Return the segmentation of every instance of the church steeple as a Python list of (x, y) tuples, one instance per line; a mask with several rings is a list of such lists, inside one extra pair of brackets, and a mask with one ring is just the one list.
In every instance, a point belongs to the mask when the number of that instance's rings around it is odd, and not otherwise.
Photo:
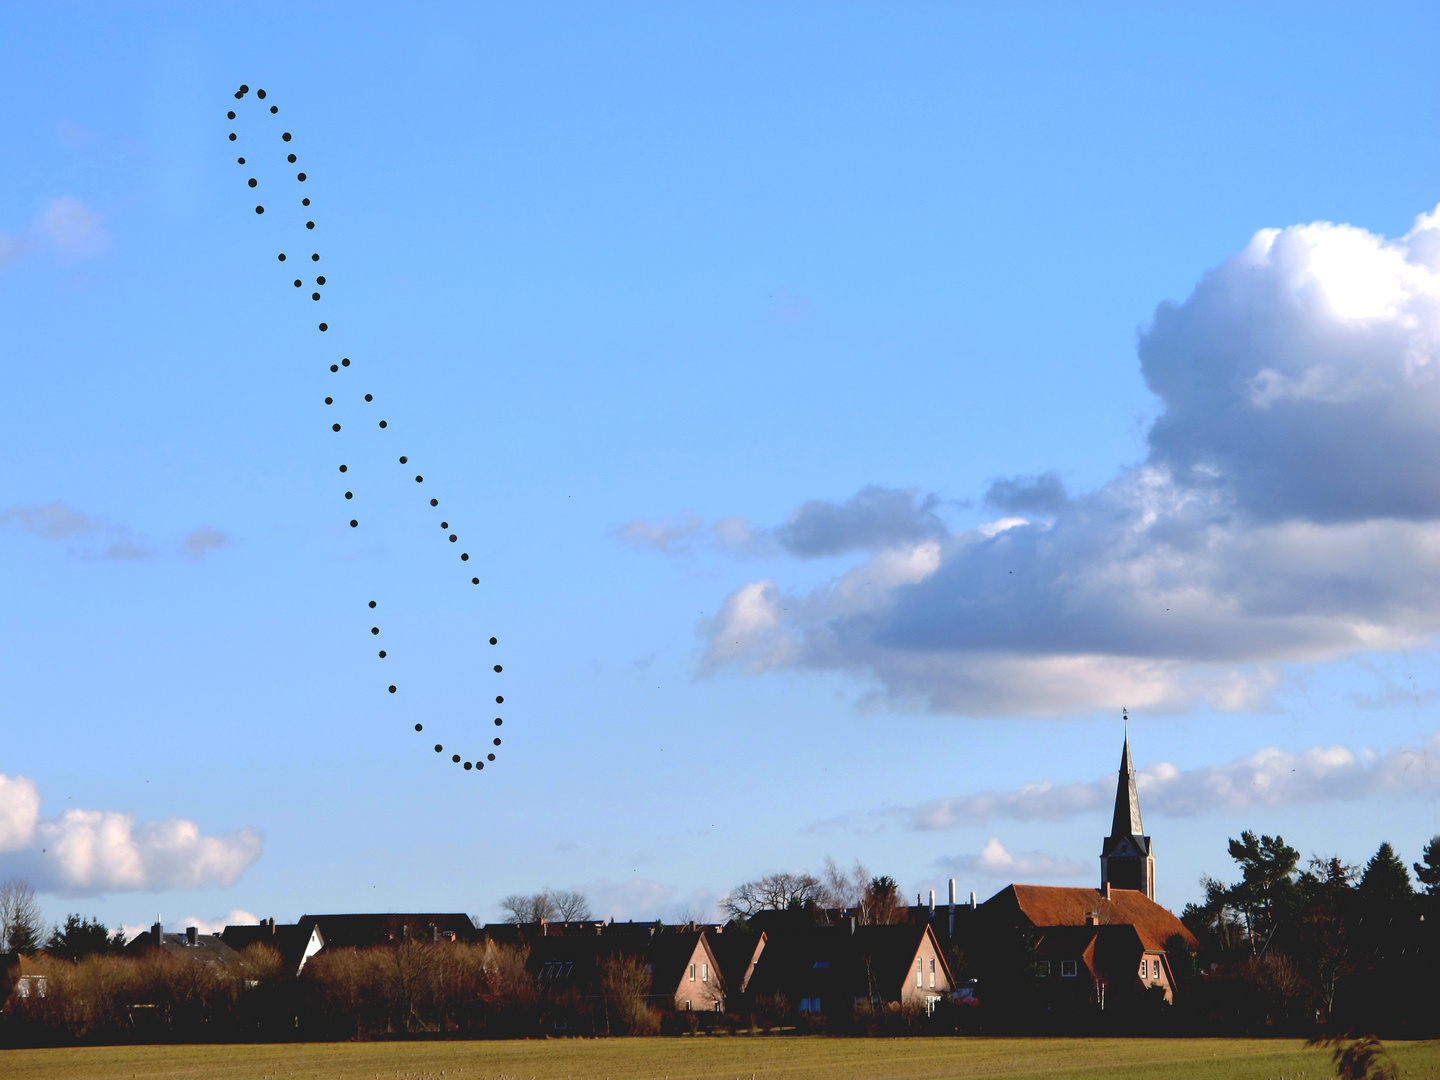
[(1154, 900), (1154, 857), (1150, 837), (1143, 834), (1143, 826), (1139, 807), (1136, 780), (1128, 739), (1128, 710), (1121, 710), (1126, 727), (1118, 778), (1111, 832), (1103, 843), (1101, 857), (1101, 892), (1107, 892), (1111, 888), (1131, 889), (1143, 892), (1150, 899)]

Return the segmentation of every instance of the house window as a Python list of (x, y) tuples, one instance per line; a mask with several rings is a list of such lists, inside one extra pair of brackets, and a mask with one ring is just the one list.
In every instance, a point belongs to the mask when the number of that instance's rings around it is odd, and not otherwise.
[(693, 1008), (693, 1004), (690, 999), (686, 999), (684, 1003), (684, 1011), (691, 1011)]
[(701, 963), (701, 981), (708, 983), (708, 963)]
[(1038, 964), (1040, 977), (1048, 977), (1051, 972), (1051, 966), (1049, 961), (1040, 961)]
[(932, 990), (935, 986), (935, 959), (931, 958), (929, 961), (929, 985)]
[(1140, 977), (1143, 979), (1147, 977), (1147, 960), (1143, 958), (1140, 965)]
[(1160, 977), (1160, 962), (1157, 958), (1152, 961), (1152, 976), (1158, 980)]
[(799, 1010), (802, 1014), (819, 1014), (821, 1011), (821, 999), (818, 997), (804, 997), (800, 999)]
[(1061, 977), (1075, 977), (1077, 974), (1077, 961), (1073, 960), (1062, 960), (1060, 963), (1060, 971)]
[(695, 964), (691, 963), (688, 968), (688, 980), (692, 982), (695, 981), (696, 975), (696, 971)]
[(916, 987), (918, 988), (923, 987), (923, 960), (917, 959), (916, 964)]

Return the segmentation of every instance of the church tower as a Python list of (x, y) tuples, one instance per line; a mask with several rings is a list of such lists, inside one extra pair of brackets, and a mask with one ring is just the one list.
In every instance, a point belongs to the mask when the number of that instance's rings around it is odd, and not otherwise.
[(1101, 892), (1113, 888), (1137, 890), (1153, 901), (1155, 892), (1154, 859), (1151, 838), (1143, 834), (1135, 777), (1128, 740), (1127, 729), (1119, 772), (1111, 833), (1103, 842), (1101, 856)]

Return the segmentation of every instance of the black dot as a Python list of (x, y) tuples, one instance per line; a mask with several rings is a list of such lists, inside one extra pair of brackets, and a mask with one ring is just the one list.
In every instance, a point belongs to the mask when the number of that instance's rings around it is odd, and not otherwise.
[(248, 92), (249, 88), (247, 84), (242, 84), (239, 89), (239, 93), (243, 94)]
[(237, 91), (234, 96), (237, 100), (243, 97), (242, 93)]
[(496, 727), (502, 726), (503, 722), (502, 718), (497, 717), (494, 722)]
[(448, 528), (448, 522), (441, 521), (440, 526), (443, 530), (444, 529)]
[(306, 175), (303, 171), (297, 174), (297, 180), (303, 183), (306, 179)]
[(478, 585), (479, 582), (478, 577), (474, 577), (476, 578), (472, 578), (472, 584)]
[(368, 602), (368, 606), (373, 609), (377, 606), (377, 602), (372, 600), (373, 601)]
[(284, 132), (282, 135), (282, 140), (287, 142), (291, 140), (291, 134), (288, 132)]
[(348, 500), (353, 497), (353, 492), (346, 491), (344, 497)]
[(320, 292), (312, 292), (312, 300), (318, 301), (320, 298)]
[(282, 262), (286, 261), (286, 256), (283, 252), (278, 255), (278, 261)]
[(433, 507), (438, 506), (438, 499), (431, 498), (430, 505)]
[(328, 324), (322, 321), (319, 325), (319, 331), (324, 332), (328, 330)]
[(449, 542), (453, 543), (457, 541), (457, 534), (450, 534), (448, 538)]
[(270, 111), (273, 115), (278, 113), (278, 107), (274, 106), (271, 106)]
[(493, 670), (497, 673), (499, 673), (503, 670), (501, 665), (495, 665)]
[(484, 763), (477, 761), (475, 764), (475, 769), (479, 770), (484, 768)]
[(342, 358), (341, 365), (346, 367), (350, 366), (350, 360), (347, 358)]
[(329, 369), (333, 372), (338, 372), (339, 368), (338, 365), (332, 364)]
[(468, 561), (468, 553), (462, 553), (461, 558), (462, 561)]
[(388, 692), (392, 694), (396, 693), (396, 686), (392, 684), (388, 688)]
[(228, 137), (230, 141), (236, 141), (237, 137), (235, 133), (230, 133)]
[[(373, 395), (367, 393), (364, 400), (368, 402), (373, 401)], [(321, 279), (321, 280), (323, 284), (323, 279)]]
[(492, 646), (498, 644), (498, 639), (492, 636), (489, 640), (489, 642)]
[(292, 153), (292, 154), (288, 155), (288, 161), (293, 164), (296, 160), (296, 155)]
[(319, 262), (319, 257), (318, 253), (313, 253), (311, 257), (313, 261)]
[(307, 197), (302, 199), (302, 205), (307, 207), (311, 204), (311, 200)]
[(348, 471), (347, 466), (342, 463), (339, 467), (339, 471), (343, 473)]
[(419, 731), (423, 730), (423, 725), (419, 723), (415, 723), (415, 731)]
[(316, 280), (316, 284), (322, 286), (326, 283), (326, 279), (323, 275), (321, 276), (317, 276)]
[(468, 761), (464, 763), (464, 769), (468, 771), (472, 769), (472, 763)]
[(350, 527), (354, 528), (358, 526), (358, 521), (353, 518), (350, 522)]
[(237, 163), (242, 165), (245, 164), (245, 159), (246, 158), (242, 157), (237, 158)]
[(227, 114), (227, 118), (232, 120), (236, 118), (236, 115), (234, 111), (228, 111)]
[(461, 759), (459, 755), (455, 754), (456, 755), (452, 755), (452, 762), (459, 763)]
[(262, 99), (266, 98), (266, 93), (262, 88), (257, 91), (257, 98)]
[(250, 178), (248, 181), (248, 186), (252, 188), (257, 187), (257, 180), (254, 178)]
[(333, 404), (333, 399), (327, 396), (324, 400), (327, 405)]
[(386, 650), (380, 650), (378, 654), (379, 658), (386, 658)]
[(406, 456), (402, 456), (398, 459), (399, 463), (403, 464), (407, 463), (408, 458)]
[(435, 744), (434, 748), (435, 752), (439, 753), (443, 750), (443, 746), (440, 744)]
[(500, 746), (502, 743), (500, 738), (496, 737), (493, 741), (493, 745)]
[(371, 631), (372, 635), (378, 635), (379, 631), (379, 627), (372, 627)]
[(263, 205), (256, 205), (256, 214), (264, 214), (264, 209)]
[(309, 220), (306, 224), (307, 229), (314, 229), (314, 222)]
[(380, 421), (378, 426), (383, 429), (387, 427), (387, 422), (383, 420)]
[(415, 480), (418, 484), (419, 483), (423, 482), (423, 475), (416, 475)]
[(497, 696), (495, 699), (496, 703), (503, 703), (504, 700), (503, 696)]
[(492, 762), (496, 759), (494, 753), (489, 753), (491, 754), (487, 754), (487, 760)]
[(339, 432), (341, 429), (341, 425), (337, 423), (332, 426), (332, 431)]

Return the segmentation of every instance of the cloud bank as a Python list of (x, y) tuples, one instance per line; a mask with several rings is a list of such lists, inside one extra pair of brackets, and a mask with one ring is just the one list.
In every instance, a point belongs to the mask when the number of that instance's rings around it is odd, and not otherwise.
[(195, 822), (177, 818), (137, 823), (134, 814), (112, 811), (71, 809), (56, 817), (41, 818), (38, 786), (29, 778), (0, 774), (0, 876), (23, 876), (38, 891), (78, 897), (118, 891), (156, 891), (212, 885), (231, 886), (261, 855), (261, 839), (253, 830), (242, 830), (219, 836), (205, 836)]
[[(704, 671), (732, 665), (752, 673), (779, 667), (852, 672), (877, 684), (879, 696), (898, 704), (963, 715), (1046, 715), (1120, 706), (1175, 712), (1203, 703), (1222, 709), (1260, 708), (1286, 665), (1419, 644), (1440, 631), (1440, 215), (1439, 211), (1419, 217), (1411, 231), (1395, 241), (1348, 225), (1320, 223), (1259, 232), (1243, 250), (1204, 276), (1188, 300), (1162, 304), (1138, 342), (1141, 371), (1164, 408), (1148, 434), (1148, 457), (1095, 492), (1070, 493), (1054, 474), (996, 480), (984, 501), (1003, 516), (978, 528), (952, 529), (936, 514), (936, 496), (870, 486), (845, 503), (806, 502), (778, 527), (758, 530), (734, 519), (708, 527), (718, 542), (737, 550), (805, 559), (861, 552), (863, 559), (818, 589), (791, 593), (772, 577), (739, 585), (700, 627)], [(692, 519), (687, 537), (705, 529)]]
[[(51, 541), (81, 540), (82, 545), (71, 549), (71, 555), (86, 560), (134, 561), (148, 559), (156, 555), (156, 549), (148, 543), (134, 537), (126, 527), (112, 523), (105, 518), (89, 515), (57, 500), (49, 503), (17, 506), (0, 511), (0, 528), (11, 526), (22, 532)], [(189, 531), (180, 542), (180, 550), (196, 561), (229, 543), (227, 535), (213, 528), (202, 526)]]
[(954, 876), (995, 878), (1009, 880), (1089, 877), (1092, 873), (1091, 868), (1069, 859), (1054, 857), (1038, 851), (1012, 855), (997, 837), (991, 837), (978, 854), (954, 856), (937, 860), (936, 864), (942, 871)]
[[(1137, 785), (1144, 814), (1186, 818), (1214, 811), (1233, 811), (1357, 800), (1382, 795), (1400, 798), (1440, 793), (1440, 737), (1438, 733), (1421, 746), (1401, 748), (1381, 754), (1357, 752), (1342, 746), (1314, 747), (1293, 753), (1270, 747), (1219, 765), (1183, 770), (1166, 761), (1137, 770)], [(1115, 796), (1115, 772), (1088, 783), (1037, 783), (1006, 791), (994, 791), (934, 800), (900, 811), (910, 828), (928, 831), (1007, 820), (1022, 822), (1058, 822), (1105, 815), (1112, 808)]]
[(98, 214), (83, 202), (70, 196), (48, 199), (37, 210), (27, 231), (22, 235), (8, 236), (0, 233), (0, 268), (31, 255), (56, 254), (67, 257), (91, 257), (103, 252), (109, 242)]

